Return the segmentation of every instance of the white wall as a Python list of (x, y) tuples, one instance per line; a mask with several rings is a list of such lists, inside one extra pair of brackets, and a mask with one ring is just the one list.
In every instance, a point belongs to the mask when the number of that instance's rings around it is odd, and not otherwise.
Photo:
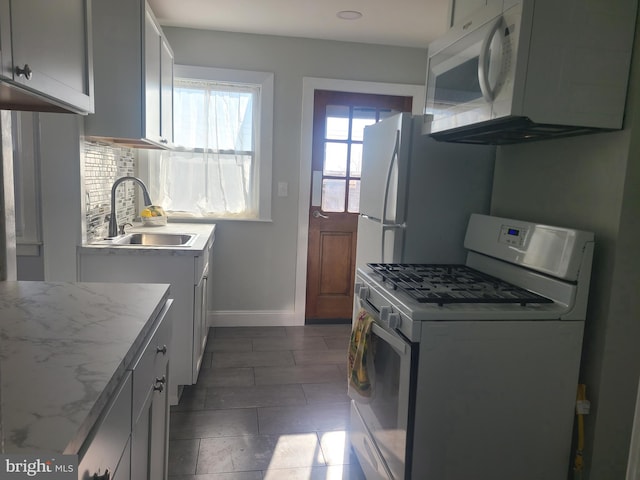
[[(214, 319), (253, 317), (257, 322), (291, 321), (295, 303), (299, 202), (308, 202), (308, 198), (299, 198), (299, 184), (303, 78), (314, 77), (424, 85), (426, 66), (426, 50), (293, 38), (229, 33), (165, 27), (165, 32), (174, 51), (177, 64), (275, 72), (274, 111), (274, 129), (272, 223), (219, 221), (216, 231), (211, 282), (212, 296), (210, 304)], [(288, 197), (276, 197), (278, 182), (288, 182)]]
[(82, 244), (86, 237), (85, 230), (85, 204), (82, 192), (83, 178), (83, 159), (80, 139), (83, 134), (83, 121), (81, 116), (50, 113), (40, 113), (41, 198), (44, 281), (76, 281), (77, 277), (76, 246)]
[(586, 324), (581, 381), (587, 385), (587, 395), (592, 403), (592, 413), (586, 418), (585, 479), (622, 479), (625, 475), (640, 367), (640, 294), (640, 256), (638, 249), (640, 234), (640, 167), (638, 160), (640, 149), (640, 43), (636, 40), (624, 131), (498, 148), (492, 205), (492, 214), (585, 229), (595, 232), (596, 242), (588, 316)]

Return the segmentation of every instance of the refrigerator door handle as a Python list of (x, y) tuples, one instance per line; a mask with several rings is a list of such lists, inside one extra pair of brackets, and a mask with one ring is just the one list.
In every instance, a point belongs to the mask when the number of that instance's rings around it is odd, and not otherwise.
[(390, 161), (385, 184), (383, 205), (382, 216), (382, 222), (386, 224), (387, 214), (387, 209), (389, 197), (389, 191), (391, 180), (393, 176), (392, 174), (393, 170), (397, 163), (399, 153), (400, 139), (400, 131), (399, 128), (396, 132), (396, 137), (395, 142), (394, 149), (391, 156), (391, 161)]
[[(386, 240), (386, 233), (385, 235), (386, 230), (401, 230), (406, 228), (406, 224), (382, 224), (381, 246), (380, 263), (389, 263), (385, 259), (385, 254), (386, 248), (385, 250)], [(392, 258), (388, 261), (391, 263), (397, 262), (398, 260)]]
[(375, 217), (369, 215), (363, 214), (361, 212), (360, 217), (365, 219), (370, 220), (381, 223), (381, 220)]

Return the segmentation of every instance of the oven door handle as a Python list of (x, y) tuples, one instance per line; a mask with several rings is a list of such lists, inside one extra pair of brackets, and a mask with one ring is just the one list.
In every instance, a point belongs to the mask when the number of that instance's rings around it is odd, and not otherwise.
[(380, 310), (376, 307), (366, 298), (368, 294), (368, 287), (359, 284), (357, 287), (357, 297), (359, 301), (360, 308), (366, 310), (369, 315), (374, 318), (374, 322), (372, 324), (372, 332), (384, 341), (390, 345), (398, 352), (403, 355), (406, 355), (407, 345), (403, 340), (389, 332), (377, 324), (375, 321), (380, 319)]
[(407, 346), (405, 342), (399, 338), (388, 332), (377, 324), (372, 322), (371, 328), (371, 332), (387, 343), (402, 355), (405, 355), (407, 350)]

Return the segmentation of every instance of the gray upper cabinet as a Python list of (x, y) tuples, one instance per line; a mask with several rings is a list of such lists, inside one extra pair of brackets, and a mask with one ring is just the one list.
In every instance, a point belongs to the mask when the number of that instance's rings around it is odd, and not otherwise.
[(146, 133), (146, 138), (158, 142), (160, 141), (160, 135), (161, 107), (160, 103), (161, 87), (161, 58), (160, 49), (161, 35), (159, 29), (151, 13), (148, 9), (145, 13), (145, 23), (144, 27), (145, 35), (145, 84), (146, 88), (145, 95), (146, 99), (145, 103), (146, 123), (145, 121)]
[(94, 112), (90, 22), (91, 14), (91, 4), (89, 0), (0, 0), (0, 109), (88, 113)]
[(451, 0), (451, 17), (450, 26), (458, 25), (463, 23), (470, 17), (483, 11), (487, 11), (496, 12), (489, 15), (492, 16), (502, 11), (503, 5), (503, 0)]
[(173, 110), (174, 67), (174, 59), (172, 50), (165, 38), (161, 37), (161, 48), (160, 52), (161, 58), (161, 74), (160, 79), (161, 83), (160, 98), (161, 109), (160, 130), (161, 143), (173, 143), (174, 139), (173, 121), (174, 123)]
[(93, 49), (95, 80), (95, 114), (85, 118), (85, 135), (115, 143), (144, 148), (170, 148), (173, 142), (173, 53), (159, 25), (145, 0), (93, 0)]

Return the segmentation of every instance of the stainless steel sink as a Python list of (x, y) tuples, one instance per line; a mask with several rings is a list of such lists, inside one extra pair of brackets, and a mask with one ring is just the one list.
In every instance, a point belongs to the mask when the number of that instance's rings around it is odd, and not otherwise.
[(131, 245), (154, 246), (189, 246), (194, 242), (197, 235), (193, 234), (154, 233), (129, 233), (120, 238), (114, 239), (112, 243), (114, 245)]

